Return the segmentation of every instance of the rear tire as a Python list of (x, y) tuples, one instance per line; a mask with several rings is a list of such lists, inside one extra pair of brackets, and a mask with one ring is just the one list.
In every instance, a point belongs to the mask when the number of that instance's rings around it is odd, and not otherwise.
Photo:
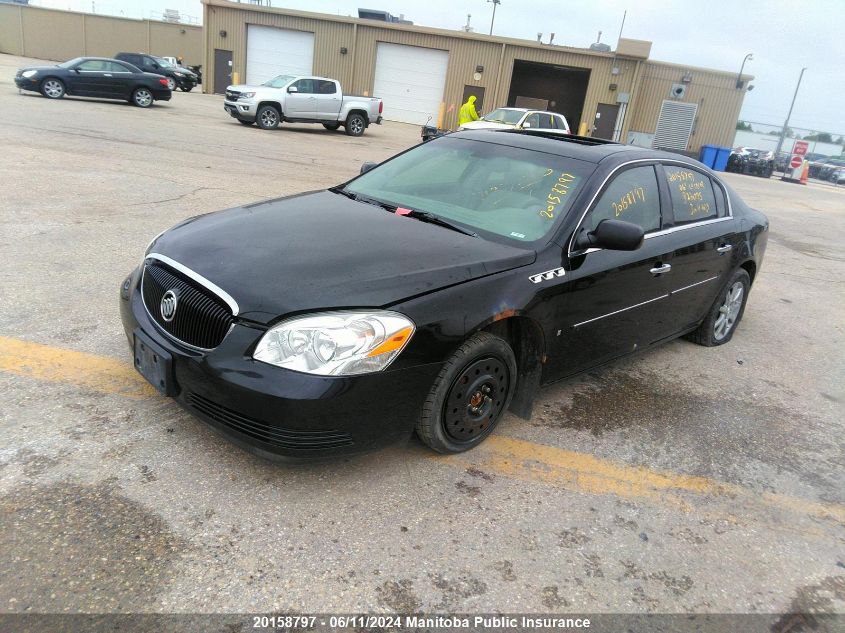
[(322, 123), (323, 127), (328, 130), (332, 131), (336, 131), (340, 127), (340, 123)]
[(743, 315), (750, 288), (750, 276), (745, 270), (740, 268), (734, 272), (725, 286), (720, 292), (698, 329), (687, 335), (687, 339), (704, 346), (716, 346), (724, 344), (730, 341)]
[(136, 106), (143, 108), (148, 108), (152, 106), (154, 101), (154, 98), (151, 91), (145, 87), (139, 87), (134, 90), (132, 94), (131, 101)]
[(42, 81), (40, 89), (43, 96), (50, 99), (61, 99), (66, 93), (66, 89), (64, 83), (59, 79), (53, 77), (49, 77)]
[(345, 130), (347, 135), (358, 137), (362, 136), (366, 128), (366, 120), (363, 115), (356, 113), (352, 113), (347, 118), (345, 124)]
[(423, 406), (422, 414), (416, 425), (416, 433), (424, 443), (439, 453), (456, 453), (466, 451), (480, 444), (493, 430), (507, 411), (514, 393), (517, 379), (517, 368), (514, 354), (509, 344), (505, 340), (485, 332), (479, 332), (467, 340), (444, 365), (436, 379)]
[(269, 130), (276, 129), (280, 122), (281, 117), (278, 109), (273, 106), (265, 105), (260, 107), (256, 114), (256, 122), (261, 129)]

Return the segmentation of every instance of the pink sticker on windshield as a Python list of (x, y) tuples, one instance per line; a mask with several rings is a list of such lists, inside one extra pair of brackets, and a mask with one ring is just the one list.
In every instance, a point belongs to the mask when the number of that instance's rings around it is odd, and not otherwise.
[(397, 215), (408, 215), (413, 212), (412, 211), (411, 209), (401, 207), (397, 207), (395, 213)]

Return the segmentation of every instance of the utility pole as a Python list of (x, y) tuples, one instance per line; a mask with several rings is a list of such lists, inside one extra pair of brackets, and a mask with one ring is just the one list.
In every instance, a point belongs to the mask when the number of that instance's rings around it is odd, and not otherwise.
[(742, 80), (742, 75), (746, 62), (753, 59), (753, 53), (748, 53), (744, 58), (739, 72), (737, 76), (736, 85), (736, 89), (743, 89), (744, 83)]
[(501, 4), (501, 0), (487, 0), (488, 3), (492, 2), (493, 4), (493, 12), (491, 22), (490, 31), (490, 35), (492, 35), (497, 5)]
[(804, 67), (801, 71), (796, 87), (786, 120), (784, 124), (776, 150), (775, 156), (776, 160), (778, 155), (781, 152), (784, 141), (795, 102), (804, 72), (808, 68)]

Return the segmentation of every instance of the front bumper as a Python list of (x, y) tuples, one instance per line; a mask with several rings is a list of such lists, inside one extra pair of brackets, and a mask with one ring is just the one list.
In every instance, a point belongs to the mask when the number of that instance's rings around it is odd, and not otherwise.
[(177, 400), (180, 405), (241, 447), (270, 459), (328, 457), (369, 451), (408, 438), (412, 432), (430, 388), (442, 366), (438, 363), (351, 377), (325, 377), (286, 370), (251, 359), (251, 351), (265, 330), (250, 324), (237, 322), (220, 345), (211, 352), (203, 353), (184, 348), (160, 331), (147, 312), (140, 294), (140, 269), (136, 269), (121, 289), (120, 307), (124, 330), (132, 348), (136, 331), (141, 331), (172, 356)]
[(257, 105), (250, 101), (232, 101), (226, 100), (224, 103), (224, 110), (234, 118), (245, 120), (255, 120)]
[(197, 85), (197, 81), (195, 77), (187, 76), (181, 76), (183, 77), (176, 76), (174, 79), (178, 87), (183, 88), (193, 89)]
[(39, 77), (26, 78), (22, 76), (15, 76), (15, 83), (17, 88), (23, 90), (28, 90), (39, 91), (40, 79)]

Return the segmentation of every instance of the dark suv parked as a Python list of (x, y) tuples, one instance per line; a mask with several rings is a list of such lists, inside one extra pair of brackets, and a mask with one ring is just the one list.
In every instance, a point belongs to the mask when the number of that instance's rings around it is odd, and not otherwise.
[(163, 58), (141, 53), (127, 53), (123, 52), (117, 54), (115, 58), (132, 64), (146, 72), (151, 72), (164, 76), (168, 81), (168, 87), (174, 91), (177, 87), (183, 91), (188, 92), (194, 88), (198, 82), (197, 75), (187, 68), (175, 65)]

